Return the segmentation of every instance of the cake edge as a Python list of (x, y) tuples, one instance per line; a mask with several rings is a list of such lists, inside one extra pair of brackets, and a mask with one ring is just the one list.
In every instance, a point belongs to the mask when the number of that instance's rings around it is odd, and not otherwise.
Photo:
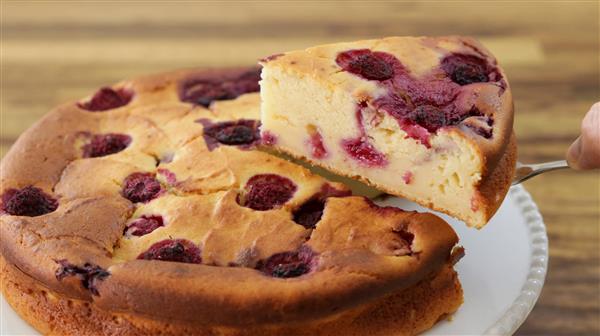
[(463, 290), (450, 261), (436, 274), (404, 290), (392, 293), (374, 301), (312, 323), (254, 326), (210, 326), (180, 321), (151, 319), (143, 315), (103, 310), (87, 301), (67, 298), (43, 285), (0, 257), (2, 293), (9, 304), (26, 322), (45, 335), (95, 335), (100, 334), (123, 335), (146, 335), (150, 334), (173, 335), (185, 334), (190, 335), (306, 335), (329, 335), (342, 333), (346, 335), (414, 335), (429, 329), (439, 321), (452, 315), (463, 302)]

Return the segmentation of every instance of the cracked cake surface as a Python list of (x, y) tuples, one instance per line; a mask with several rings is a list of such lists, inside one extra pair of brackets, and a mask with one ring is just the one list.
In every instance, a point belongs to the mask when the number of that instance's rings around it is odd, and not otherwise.
[(462, 301), (462, 291), (453, 267), (459, 253), (456, 233), (438, 216), (378, 206), (364, 197), (352, 196), (349, 188), (314, 174), (298, 165), (258, 149), (267, 141), (259, 133), (258, 68), (187, 70), (129, 80), (99, 90), (87, 98), (58, 106), (23, 134), (2, 161), (0, 222), (1, 264), (4, 296), (27, 321), (46, 334), (179, 335), (319, 335), (372, 333), (382, 335), (419, 333), (456, 310)]
[(261, 86), (261, 131), (273, 148), (344, 176), (359, 179), (391, 194), (407, 198), (427, 207), (447, 213), (477, 228), (484, 226), (498, 209), (508, 190), (514, 171), (516, 156), (516, 143), (513, 132), (513, 104), (511, 91), (505, 74), (491, 53), (475, 40), (467, 37), (396, 37), (325, 45), (289, 52), (264, 59)]

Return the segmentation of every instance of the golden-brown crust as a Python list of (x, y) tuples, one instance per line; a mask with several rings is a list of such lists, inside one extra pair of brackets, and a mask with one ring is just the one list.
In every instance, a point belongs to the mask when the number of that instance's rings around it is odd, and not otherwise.
[[(423, 322), (406, 330), (411, 333), (430, 327), (440, 315), (453, 312), (461, 302), (462, 293), (449, 263), (451, 250), (458, 241), (456, 234), (444, 221), (434, 215), (410, 213), (395, 209), (376, 207), (361, 197), (329, 198), (318, 230), (307, 229), (292, 222), (292, 212), (326, 186), (341, 191), (347, 190), (343, 185), (329, 182), (298, 166), (265, 153), (224, 146), (209, 151), (202, 137), (202, 126), (194, 121), (201, 117), (217, 121), (258, 114), (258, 100), (247, 94), (233, 101), (217, 102), (208, 109), (181, 102), (178, 93), (180, 83), (187, 78), (233, 78), (248, 69), (222, 71), (181, 71), (122, 82), (115, 87), (127, 87), (136, 93), (128, 106), (97, 113), (85, 111), (72, 102), (55, 109), (22, 135), (1, 163), (2, 191), (33, 185), (58, 198), (57, 211), (35, 217), (0, 215), (0, 249), (9, 285), (17, 289), (20, 283), (35, 282), (47, 294), (29, 296), (31, 289), (16, 291), (3, 289), (9, 300), (25, 318), (45, 333), (50, 327), (58, 333), (77, 334), (82, 333), (141, 334), (165, 329), (175, 334), (203, 324), (207, 334), (240, 334), (242, 329), (251, 333), (263, 330), (246, 328), (249, 324), (269, 325), (286, 322), (305, 323), (322, 319), (340, 328), (336, 315), (369, 308), (369, 302), (387, 302), (374, 304), (372, 309), (382, 309), (389, 304), (384, 298), (397, 293), (394, 301), (427, 306), (423, 311)], [(132, 172), (155, 172), (157, 163), (170, 168), (181, 178), (185, 173), (205, 172), (197, 181), (218, 181), (209, 185), (194, 183), (193, 176), (180, 183), (163, 182), (170, 197), (189, 207), (191, 215), (210, 214), (196, 220), (209, 230), (200, 241), (214, 255), (202, 257), (212, 263), (200, 265), (134, 259), (140, 251), (132, 250), (125, 259), (114, 259), (125, 248), (123, 233), (127, 224), (145, 209), (153, 210), (157, 202), (133, 204), (120, 195), (123, 178)], [(235, 196), (249, 175), (268, 172), (287, 176), (298, 183), (299, 189), (292, 200), (279, 209), (268, 211), (255, 211), (239, 205)], [(305, 276), (287, 279), (272, 278), (254, 269), (258, 259), (303, 244), (310, 246), (318, 255), (317, 267)], [(78, 138), (85, 133), (122, 132), (136, 134), (132, 146), (116, 155), (83, 160)], [(109, 274), (93, 283), (93, 291), (77, 276), (59, 276), (63, 259), (74, 265), (95, 264)], [(218, 249), (209, 249), (210, 239), (223, 239), (223, 231), (231, 228), (233, 237), (212, 244), (240, 244), (240, 250), (253, 249), (254, 256), (238, 267), (225, 267), (232, 257)], [(437, 274), (447, 283), (427, 301), (419, 302), (409, 289), (431, 286), (426, 279)], [(405, 230), (415, 235), (410, 255), (394, 254), (394, 230)], [(348, 246), (333, 248), (328, 243), (338, 228), (348, 229)], [(272, 230), (255, 238), (260, 225), (269, 226), (278, 233), (281, 226), (292, 227), (290, 237), (274, 238)], [(227, 161), (225, 179), (216, 179), (220, 160)], [(132, 323), (120, 327), (116, 316), (135, 316)], [(165, 238), (169, 230), (156, 230), (152, 239)], [(171, 161), (162, 158), (171, 151), (180, 151)], [(392, 309), (396, 314), (408, 314), (398, 306)], [(54, 306), (47, 297), (61, 297)], [(180, 127), (181, 120), (195, 127)], [(275, 243), (265, 242), (265, 237), (275, 239)], [(364, 248), (365, 239), (369, 240), (370, 248)], [(202, 167), (200, 159), (209, 162)]]
[(413, 335), (428, 329), (439, 320), (454, 312), (462, 302), (462, 290), (456, 274), (450, 265), (445, 265), (438, 274), (423, 280), (408, 289), (391, 293), (379, 299), (359, 307), (336, 314), (332, 317), (308, 322), (265, 325), (227, 326), (209, 325), (154, 318), (125, 312), (109, 312), (94, 305), (89, 302), (65, 297), (44, 286), (0, 257), (1, 280), (3, 295), (14, 309), (29, 323), (45, 335), (146, 335), (150, 334), (171, 335), (311, 335)]
[(517, 150), (516, 135), (512, 133), (503, 155), (494, 167), (492, 167), (481, 181), (479, 187), (479, 192), (481, 196), (481, 200), (480, 204), (485, 208), (486, 218), (491, 218), (496, 212), (502, 203), (512, 183), (516, 166), (517, 156)]
[[(486, 222), (492, 217), (501, 204), (511, 184), (516, 164), (517, 153), (516, 138), (513, 130), (514, 108), (512, 93), (506, 74), (499, 65), (497, 69), (502, 79), (503, 87), (485, 86), (478, 91), (478, 98), (474, 105), (487, 115), (493, 116), (492, 137), (488, 138), (482, 137), (470, 132), (461, 133), (475, 144), (483, 160), (483, 165), (480, 169), (482, 173), (478, 188), (479, 195), (477, 195), (478, 206), (484, 210)], [(455, 38), (492, 60), (494, 65), (498, 63), (489, 50), (474, 38), (462, 37)], [(480, 229), (483, 224), (477, 225)]]
[(494, 56), (479, 42), (473, 38), (463, 37), (456, 37), (456, 39), (482, 54), (489, 59), (497, 66), (497, 70), (502, 78), (501, 83), (504, 86), (498, 86), (482, 85), (475, 90), (477, 97), (474, 105), (483, 113), (493, 118), (492, 133), (492, 137), (488, 138), (482, 137), (477, 135), (472, 132), (463, 132), (463, 134), (469, 137), (472, 141), (476, 143), (481, 152), (481, 156), (485, 158), (484, 167), (481, 168), (485, 175), (494, 171), (498, 165), (507, 150), (512, 137), (514, 136), (513, 128), (514, 112), (514, 106), (511, 87), (505, 72), (498, 64)]

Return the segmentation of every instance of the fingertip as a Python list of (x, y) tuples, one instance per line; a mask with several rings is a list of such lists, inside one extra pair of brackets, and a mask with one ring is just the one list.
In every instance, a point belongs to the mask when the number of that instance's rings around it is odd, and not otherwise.
[(582, 150), (581, 137), (578, 137), (571, 145), (567, 151), (566, 156), (567, 161), (570, 167), (576, 169), (580, 169), (580, 164), (579, 160), (580, 160)]

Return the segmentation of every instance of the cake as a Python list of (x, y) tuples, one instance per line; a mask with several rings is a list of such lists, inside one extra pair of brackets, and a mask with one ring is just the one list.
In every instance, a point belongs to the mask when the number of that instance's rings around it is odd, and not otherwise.
[(514, 171), (516, 155), (516, 144), (513, 132), (513, 106), (511, 90), (505, 74), (489, 51), (474, 39), (462, 37), (391, 37), (382, 39), (324, 45), (267, 57), (261, 62), (263, 66), (261, 86), (261, 132), (266, 144), (277, 150), (344, 176), (359, 179), (380, 190), (412, 200), (422, 205), (451, 215), (478, 229), (486, 224), (501, 204), (508, 190)]
[(3, 296), (24, 319), (43, 334), (78, 335), (410, 335), (422, 332), (458, 309), (462, 301), (462, 290), (453, 266), (463, 254), (456, 235), (447, 223), (433, 214), (410, 212), (391, 207), (380, 207), (364, 197), (352, 196), (346, 185), (331, 182), (294, 163), (257, 149), (265, 142), (260, 136), (259, 68), (189, 70), (138, 78), (102, 88), (88, 98), (60, 105), (23, 133), (1, 162), (0, 261)]

